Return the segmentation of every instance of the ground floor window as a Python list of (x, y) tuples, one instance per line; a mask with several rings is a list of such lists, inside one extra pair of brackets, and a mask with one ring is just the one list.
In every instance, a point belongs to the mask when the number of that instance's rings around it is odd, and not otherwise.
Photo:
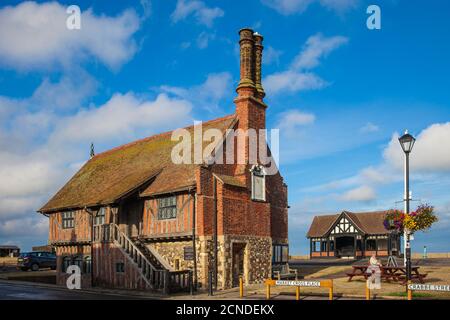
[(356, 242), (356, 250), (358, 251), (362, 251), (362, 242), (359, 238)]
[(388, 250), (388, 243), (387, 239), (378, 239), (378, 250)]
[(72, 258), (69, 256), (65, 256), (64, 258), (63, 256), (62, 263), (62, 272), (66, 272), (68, 268), (72, 263)]
[(121, 263), (116, 263), (116, 272), (119, 273), (124, 273), (125, 271), (125, 267), (123, 262), (119, 262)]
[(92, 271), (92, 261), (91, 256), (86, 256), (84, 259), (84, 273), (91, 273)]
[(377, 249), (376, 240), (374, 239), (368, 239), (366, 242), (366, 250), (369, 251), (376, 251)]
[(273, 245), (273, 249), (272, 262), (274, 264), (278, 264), (287, 263), (289, 258), (288, 255), (288, 245), (284, 244), (282, 245)]
[(67, 272), (68, 267), (72, 265), (75, 265), (79, 267), (81, 272), (84, 273), (91, 273), (92, 269), (92, 266), (91, 257), (89, 256), (75, 255), (77, 256), (64, 256), (62, 260), (62, 263), (61, 268), (62, 272)]

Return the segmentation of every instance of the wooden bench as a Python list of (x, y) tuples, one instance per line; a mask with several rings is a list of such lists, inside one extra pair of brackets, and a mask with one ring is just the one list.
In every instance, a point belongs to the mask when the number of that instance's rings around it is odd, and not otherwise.
[(280, 265), (276, 265), (272, 267), (272, 278), (275, 279), (279, 280), (292, 279), (298, 280), (298, 270), (296, 269), (290, 268), (288, 263)]

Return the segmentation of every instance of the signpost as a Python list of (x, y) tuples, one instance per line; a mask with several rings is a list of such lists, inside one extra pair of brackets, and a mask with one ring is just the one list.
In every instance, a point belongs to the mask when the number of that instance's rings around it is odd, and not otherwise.
[(270, 286), (292, 286), (296, 287), (296, 300), (300, 300), (300, 287), (313, 287), (318, 288), (323, 287), (329, 289), (329, 300), (333, 300), (333, 280), (277, 280), (269, 279), (265, 281), (266, 287), (266, 298), (270, 300)]
[(189, 261), (194, 260), (194, 251), (192, 246), (186, 246), (188, 247), (184, 247), (184, 259), (185, 261)]
[(408, 300), (412, 300), (412, 291), (431, 291), (446, 292), (450, 292), (450, 285), (441, 285), (421, 284), (413, 284), (409, 283), (407, 287), (408, 293)]

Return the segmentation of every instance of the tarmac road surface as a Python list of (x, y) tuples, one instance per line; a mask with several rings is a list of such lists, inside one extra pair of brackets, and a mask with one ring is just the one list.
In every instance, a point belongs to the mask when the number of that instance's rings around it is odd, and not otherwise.
[(96, 293), (76, 290), (72, 290), (61, 288), (57, 288), (45, 287), (20, 283), (15, 283), (3, 281), (0, 281), (0, 300), (103, 300), (146, 299), (143, 297), (131, 296), (118, 294)]

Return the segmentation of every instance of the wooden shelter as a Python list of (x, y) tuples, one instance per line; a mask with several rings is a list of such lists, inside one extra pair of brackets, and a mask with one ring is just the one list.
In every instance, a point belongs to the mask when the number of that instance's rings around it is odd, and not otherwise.
[(353, 213), (353, 212), (344, 211), (340, 214), (315, 216), (306, 237), (310, 240), (310, 258), (330, 258), (351, 257), (358, 258), (369, 257), (373, 254), (380, 256), (400, 256), (400, 234), (386, 230), (383, 224), (387, 211)]

